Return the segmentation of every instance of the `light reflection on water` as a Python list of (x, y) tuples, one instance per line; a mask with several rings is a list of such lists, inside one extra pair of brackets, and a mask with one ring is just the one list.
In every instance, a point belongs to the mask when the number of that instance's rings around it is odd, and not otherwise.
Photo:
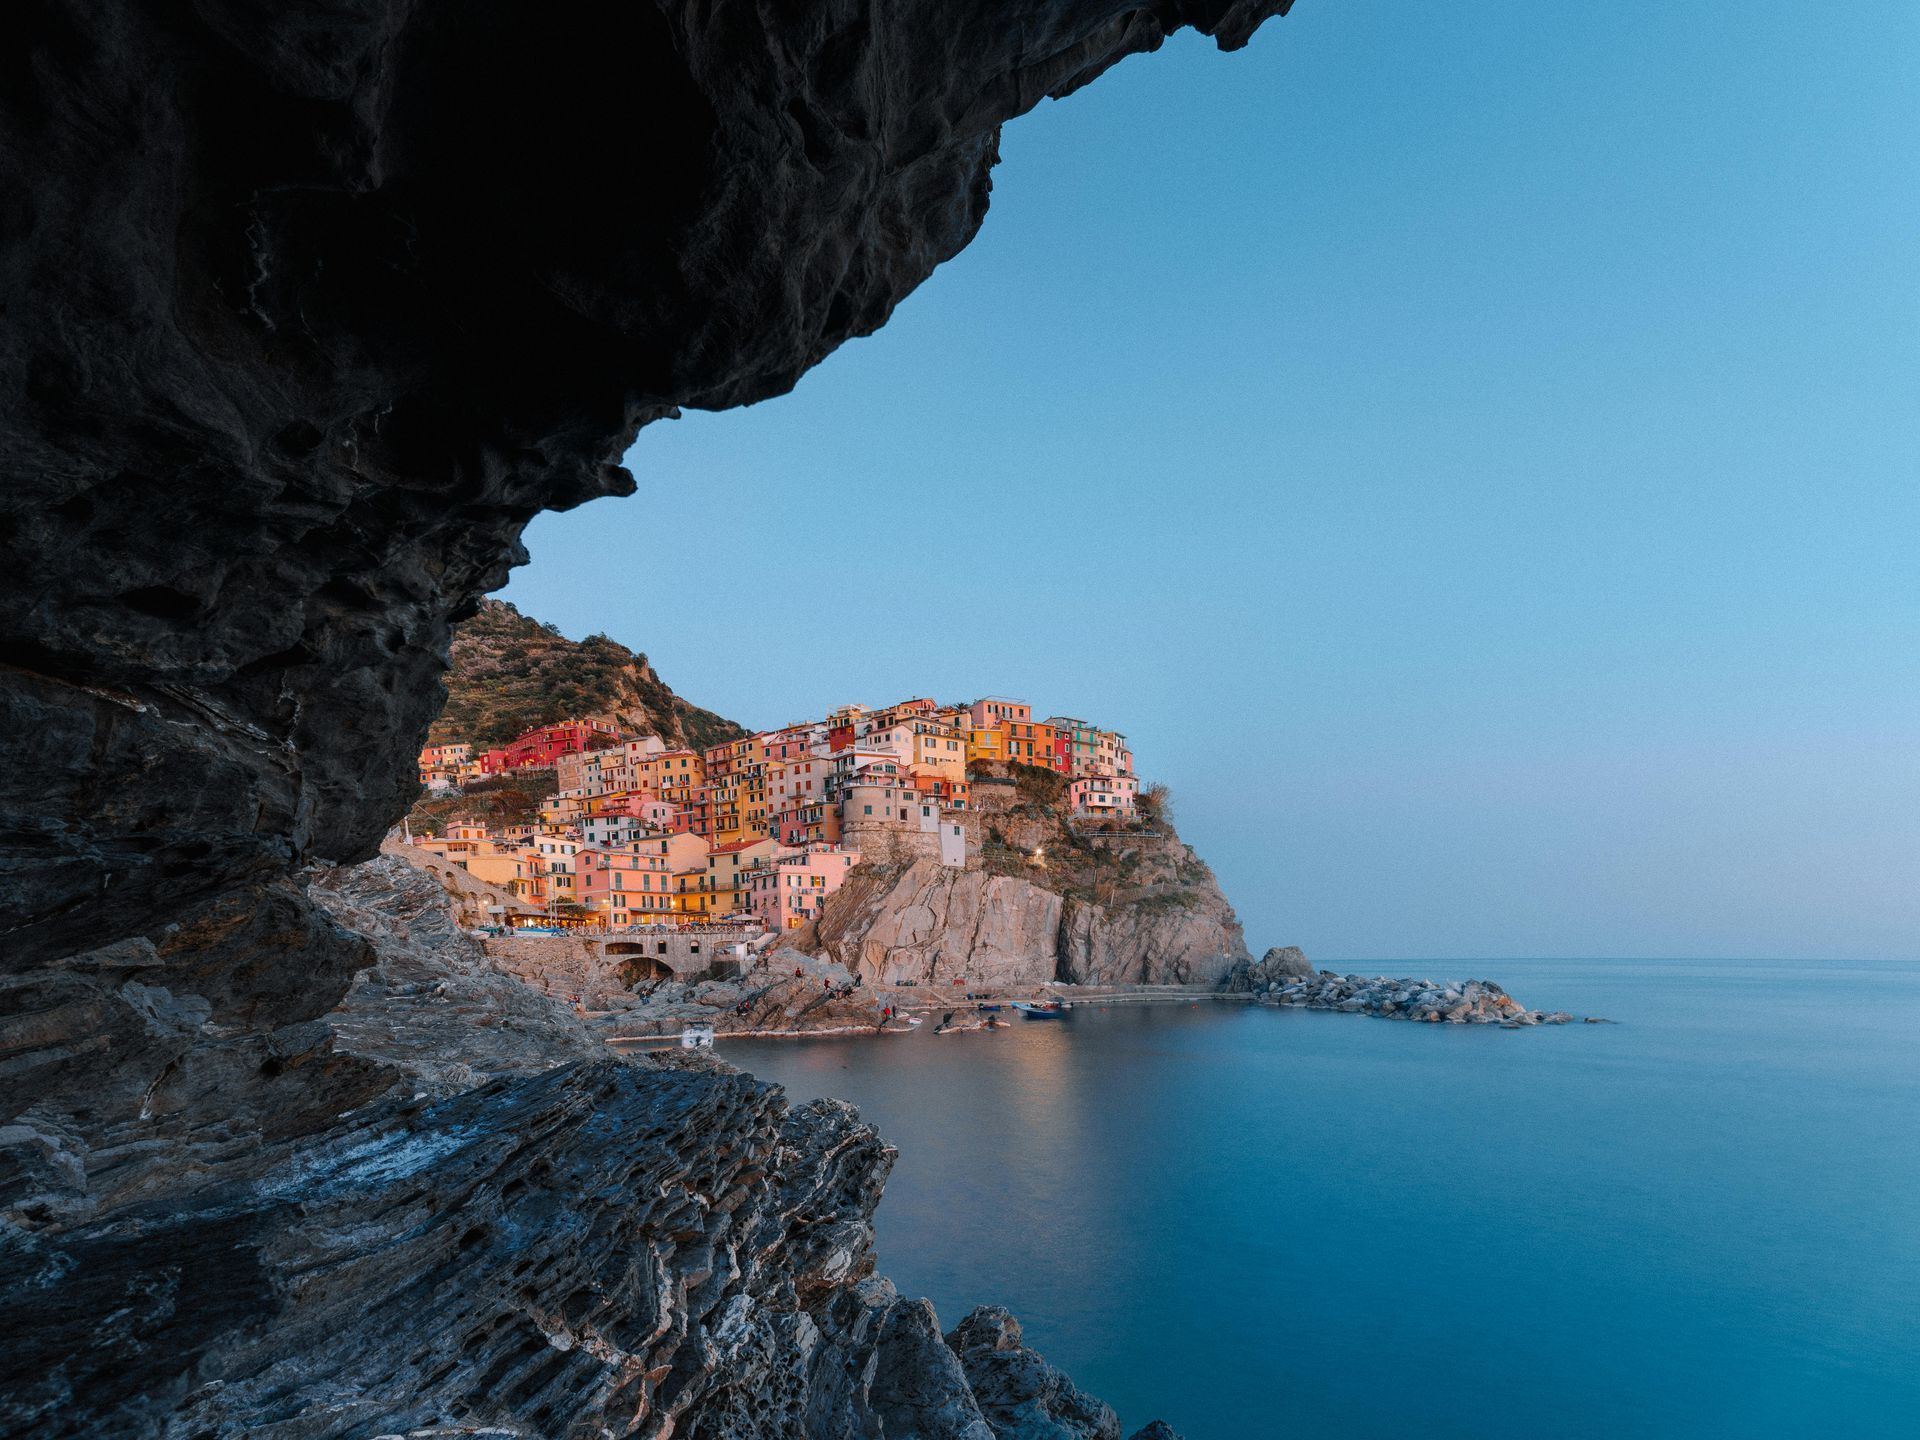
[(1206, 1004), (1092, 1011), (989, 1033), (722, 1043), (719, 1054), (804, 1097), (851, 1099), (902, 1153), (879, 1214), (880, 1265), (907, 1293), (931, 1295), (948, 1325), (984, 1300), (1013, 1308), (1036, 1345), (1135, 1425), (1162, 1415), (1193, 1440), (1269, 1435), (1367, 1440), (1407, 1437), (1902, 1437), (1920, 1435), (1920, 966), (1745, 962), (1394, 962), (1392, 973), (1493, 974), (1529, 1004), (1614, 1016), (1621, 1025), (1512, 1032)]

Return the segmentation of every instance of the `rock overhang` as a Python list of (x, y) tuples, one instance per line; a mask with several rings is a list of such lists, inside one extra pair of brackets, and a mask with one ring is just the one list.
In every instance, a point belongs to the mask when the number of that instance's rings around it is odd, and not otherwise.
[[(167, 1256), (116, 1245), (115, 1206), (186, 1214), (207, 1185), (253, 1186), (267, 1151), (335, 1143), (340, 1112), (387, 1084), (384, 1073), (300, 1048), (368, 961), (368, 946), (314, 910), (295, 874), (309, 861), (368, 857), (414, 794), (413, 756), (437, 707), (450, 629), (524, 557), (519, 535), (535, 513), (633, 489), (618, 460), (639, 427), (684, 405), (720, 409), (781, 393), (843, 340), (870, 332), (983, 222), (1000, 124), (1190, 25), (1232, 48), (1291, 0), (929, 0), (904, 6), (633, 3), (537, 7), (444, 0), (127, 7), (30, 0), (0, 20), (12, 62), (0, 94), (0, 457), (8, 476), (0, 501), (0, 930), (9, 1113), (85, 1203), (36, 1211), (31, 1193), (3, 1197), (43, 1259), (82, 1216), (103, 1282), (166, 1285)], [(279, 1317), (215, 1315), (224, 1335), (189, 1334), (159, 1308), (64, 1371), (66, 1425), (115, 1429), (112, 1396), (186, 1397), (182, 1376), (213, 1385), (206, 1354), (266, 1356)], [(257, 1284), (288, 1287), (304, 1261), (290, 1229), (257, 1252), (285, 1268)], [(546, 1103), (517, 1081), (474, 1092), (503, 1115)], [(152, 1025), (156, 993), (200, 1027)], [(399, 1248), (391, 1263), (443, 1264), (437, 1250)], [(249, 1423), (205, 1398), (209, 1428)], [(557, 1162), (611, 1165), (577, 1143)]]

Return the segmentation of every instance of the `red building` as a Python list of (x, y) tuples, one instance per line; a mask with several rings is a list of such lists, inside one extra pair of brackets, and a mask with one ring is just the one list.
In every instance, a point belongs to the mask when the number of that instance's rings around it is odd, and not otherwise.
[(934, 800), (942, 809), (966, 809), (969, 805), (971, 790), (970, 782), (950, 779), (923, 773), (913, 773), (908, 778), (916, 793), (923, 798)]
[(504, 748), (484, 752), (480, 762), (483, 773), (494, 774), (529, 768), (551, 768), (560, 756), (611, 747), (621, 743), (616, 727), (609, 721), (597, 719), (569, 720), (556, 725), (536, 728), (517, 737)]

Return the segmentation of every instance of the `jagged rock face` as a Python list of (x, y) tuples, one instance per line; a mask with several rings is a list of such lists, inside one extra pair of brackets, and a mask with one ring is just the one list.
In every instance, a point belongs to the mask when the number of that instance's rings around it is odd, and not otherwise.
[[(200, 1), (191, 7), (27, 0), (6, 11), (0, 101), (0, 542), (0, 1035), (11, 1124), (0, 1126), (0, 1280), (15, 1296), (0, 1373), (9, 1430), (313, 1435), (399, 1430), (441, 1414), (499, 1415), (533, 1433), (568, 1433), (574, 1414), (688, 1411), (688, 1434), (720, 1368), (758, 1346), (774, 1375), (808, 1344), (817, 1260), (772, 1241), (736, 1275), (719, 1257), (712, 1203), (778, 1213), (764, 1152), (796, 1175), (845, 1149), (831, 1135), (792, 1129), (736, 1082), (586, 1066), (494, 1085), (410, 1115), (394, 1109), (395, 1061), (339, 1050), (325, 1016), (376, 952), (315, 909), (292, 874), (309, 861), (366, 858), (415, 793), (412, 758), (437, 708), (451, 625), (504, 580), (533, 514), (634, 488), (616, 460), (639, 426), (684, 405), (723, 408), (779, 393), (845, 338), (869, 332), (982, 222), (1000, 123), (1192, 23), (1234, 46), (1288, 0), (947, 0), (770, 8), (743, 0), (530, 6), (483, 0)], [(782, 1350), (712, 1305), (773, 1304)], [(810, 1410), (762, 1432), (837, 1434), (838, 1415)], [(650, 1324), (687, 1337), (659, 1376)], [(629, 1183), (663, 1176), (684, 1200), (655, 1202)], [(668, 1247), (665, 1278), (636, 1274)]]
[(374, 963), (358, 974), (342, 1004), (328, 1017), (334, 1052), (395, 1063), (411, 1092), (443, 1097), (503, 1075), (531, 1075), (568, 1061), (606, 1059), (605, 1048), (568, 1003), (506, 974), (456, 921), (450, 898), (433, 876), (397, 857), (384, 855), (356, 866), (330, 868), (315, 876), (309, 892), (332, 917), (370, 942)]
[[(203, 1183), (146, 1203), (100, 1207), (97, 1178), (53, 1133), (4, 1136), (11, 1154), (34, 1162), (10, 1171), (0, 1298), (9, 1319), (0, 1348), (0, 1435), (270, 1436), (293, 1440), (435, 1431), (592, 1439), (616, 1435), (742, 1440), (879, 1435), (995, 1440), (1038, 1432), (1001, 1423), (1030, 1397), (1058, 1412), (1055, 1440), (1111, 1435), (1110, 1412), (1029, 1350), (982, 1365), (972, 1348), (948, 1343), (928, 1301), (901, 1298), (874, 1270), (872, 1215), (894, 1155), (847, 1106), (830, 1100), (790, 1109), (779, 1092), (704, 1055), (673, 1051), (640, 1062), (611, 1057), (576, 1014), (491, 967), (484, 950), (454, 924), (437, 881), (401, 860), (387, 857), (317, 875), (312, 890), (328, 911), (363, 935), (374, 959), (329, 1016), (275, 1032), (268, 1054), (277, 1085), (236, 1085), (238, 1070), (224, 1072), (228, 1127), (213, 1132), (202, 1106), (155, 1098)], [(288, 1099), (346, 1107), (323, 1135), (244, 1112)], [(155, 1020), (191, 1027), (198, 1020), (153, 1002)], [(954, 1333), (970, 1337), (988, 1321), (977, 1311)]]
[(1222, 988), (1235, 993), (1261, 993), (1271, 986), (1281, 985), (1313, 975), (1312, 967), (1303, 951), (1296, 946), (1270, 947), (1259, 962), (1248, 960), (1234, 965), (1224, 979)]
[(945, 1339), (958, 1356), (972, 1392), (996, 1434), (1010, 1440), (1045, 1440), (1065, 1434), (1120, 1440), (1121, 1426), (1111, 1407), (1079, 1390), (1069, 1379), (1024, 1345), (1022, 1330), (1016, 1319), (1002, 1307), (978, 1307)]
[(938, 861), (921, 860), (905, 867), (859, 866), (829, 900), (809, 944), (867, 980), (891, 983), (906, 980), (948, 986), (957, 978), (985, 988), (1017, 987), (1054, 979), (1062, 899), (1022, 880), (942, 866)]
[(1153, 843), (1126, 868), (1126, 884), (1101, 899), (1065, 895), (1047, 886), (1042, 870), (1031, 880), (920, 860), (908, 866), (859, 866), (830, 900), (808, 943), (872, 981), (1013, 988), (1058, 980), (1079, 984), (1214, 984), (1248, 957), (1240, 924), (1206, 868), (1184, 847)]
[[(31, 1237), (16, 1263), (59, 1283), (8, 1287), (10, 1385), (0, 1422), (9, 1434), (360, 1436), (444, 1424), (504, 1424), (508, 1435), (662, 1434), (682, 1415), (682, 1433), (751, 1436), (809, 1433), (780, 1404), (859, 1414), (865, 1398), (840, 1378), (866, 1361), (862, 1332), (880, 1321), (851, 1289), (872, 1268), (870, 1219), (891, 1155), (846, 1106), (830, 1101), (788, 1112), (777, 1093), (743, 1075), (671, 1074), (608, 1059), (467, 1092), (437, 1104), (391, 1101), (356, 1112), (323, 1143), (269, 1146), (250, 1180), (201, 1195), (194, 1206), (82, 1226), (57, 1238)], [(717, 1430), (694, 1422), (732, 1388), (755, 1399), (734, 1409), (754, 1422)], [(786, 1389), (755, 1383), (784, 1369)]]
[(1063, 922), (1058, 955), (1058, 978), (1080, 984), (1132, 983), (1214, 985), (1247, 953), (1240, 923), (1209, 875), (1203, 884), (1154, 891), (1128, 904), (1077, 903), (1071, 906)]

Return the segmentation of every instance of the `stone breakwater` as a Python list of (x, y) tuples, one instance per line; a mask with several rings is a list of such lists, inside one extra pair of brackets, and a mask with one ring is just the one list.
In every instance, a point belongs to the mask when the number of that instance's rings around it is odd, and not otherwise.
[(1299, 979), (1270, 981), (1255, 994), (1259, 1003), (1362, 1014), (1430, 1023), (1498, 1025), (1509, 1028), (1570, 1023), (1575, 1017), (1568, 1012), (1529, 1010), (1519, 1004), (1498, 984), (1489, 980), (1444, 981), (1348, 975), (1323, 970)]

